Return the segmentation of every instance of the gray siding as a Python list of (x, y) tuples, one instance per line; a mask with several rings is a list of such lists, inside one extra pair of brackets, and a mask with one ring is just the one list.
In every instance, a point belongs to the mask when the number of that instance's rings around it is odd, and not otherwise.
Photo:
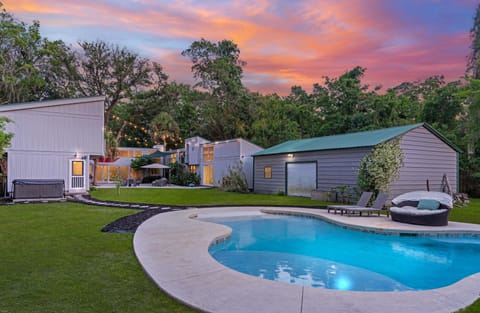
[[(389, 195), (391, 199), (402, 193), (418, 190), (426, 190), (426, 182), (428, 178), (431, 191), (441, 191), (441, 185), (443, 174), (447, 174), (453, 192), (457, 192), (457, 152), (423, 126), (414, 129), (402, 136), (400, 145), (404, 155), (404, 165), (401, 169), (399, 179), (391, 184)], [(254, 191), (260, 193), (275, 193), (280, 190), (285, 192), (285, 166), (286, 162), (294, 162), (317, 161), (318, 185), (317, 189), (321, 191), (328, 191), (340, 185), (356, 186), (359, 163), (372, 148), (364, 148), (330, 150), (311, 152), (295, 153), (293, 158), (288, 158), (286, 154), (278, 155), (259, 156), (255, 157), (254, 181)], [(272, 179), (264, 179), (264, 168), (268, 166), (272, 167)]]
[[(331, 189), (341, 185), (353, 186), (357, 186), (357, 174), (360, 161), (370, 150), (370, 148), (358, 148), (354, 149), (331, 150), (311, 152), (295, 153), (293, 158), (290, 158), (286, 155), (279, 155), (259, 156), (255, 157), (254, 187), (254, 191), (260, 193), (275, 193), (280, 190), (286, 193), (285, 186), (285, 167), (287, 162), (300, 162), (317, 161), (317, 189), (321, 191), (330, 191)], [(264, 179), (264, 168), (268, 166), (272, 167), (272, 179)]]
[(401, 171), (399, 179), (391, 184), (390, 192), (391, 198), (406, 192), (418, 190), (426, 190), (426, 181), (428, 178), (431, 191), (441, 191), (441, 184), (443, 175), (447, 174), (453, 192), (457, 192), (457, 152), (424, 127), (419, 127), (405, 134), (402, 138), (400, 143), (404, 156), (404, 165)]

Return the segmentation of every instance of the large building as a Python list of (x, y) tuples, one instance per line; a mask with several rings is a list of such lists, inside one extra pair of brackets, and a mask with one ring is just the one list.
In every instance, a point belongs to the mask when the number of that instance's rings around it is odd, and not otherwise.
[(93, 158), (104, 156), (105, 145), (103, 128), (104, 116), (104, 96), (99, 97), (93, 97), (1, 105), (0, 107), (0, 116), (4, 116), (12, 120), (7, 125), (7, 131), (14, 134), (10, 146), (7, 150), (7, 192), (13, 192), (13, 180), (63, 180), (65, 193), (71, 193), (86, 192), (89, 188), (90, 182), (91, 168), (90, 164)]
[(312, 190), (328, 192), (340, 186), (357, 186), (358, 169), (362, 159), (378, 144), (398, 138), (404, 157), (404, 164), (400, 171), (399, 179), (390, 184), (390, 198), (406, 192), (427, 189), (427, 182), (431, 191), (439, 191), (443, 188), (442, 183), (444, 176), (448, 177), (452, 192), (456, 192), (458, 183), (458, 156), (459, 150), (444, 137), (426, 123), (418, 124), (361, 132), (340, 135), (288, 141), (264, 150), (254, 154), (254, 191), (258, 193), (273, 193), (282, 192), (287, 195), (310, 197)]

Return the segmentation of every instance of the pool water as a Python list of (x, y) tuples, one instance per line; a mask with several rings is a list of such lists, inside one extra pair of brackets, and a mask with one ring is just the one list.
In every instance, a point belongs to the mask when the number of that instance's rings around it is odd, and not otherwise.
[(205, 220), (232, 227), (232, 236), (225, 241), (211, 246), (209, 252), (221, 264), (243, 273), (267, 279), (299, 285), (341, 290), (376, 291), (396, 291), (432, 289), (447, 286), (480, 271), (480, 237), (436, 237), (383, 235), (346, 229), (330, 224), (318, 219), (283, 215), (263, 215), (265, 216), (225, 218), (209, 218)]

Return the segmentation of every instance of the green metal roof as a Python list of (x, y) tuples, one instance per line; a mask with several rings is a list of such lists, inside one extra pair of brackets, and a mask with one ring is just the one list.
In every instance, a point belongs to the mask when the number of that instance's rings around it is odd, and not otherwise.
[(315, 151), (351, 148), (368, 147), (374, 146), (392, 139), (421, 126), (425, 126), (429, 130), (450, 146), (456, 151), (460, 152), (458, 148), (451, 144), (446, 138), (441, 135), (426, 123), (419, 123), (410, 125), (367, 131), (337, 135), (328, 136), (288, 141), (258, 152), (252, 156), (258, 156), (280, 154)]
[(161, 152), (163, 151), (156, 150), (156, 151), (152, 153), (147, 155), (143, 155), (143, 157), (148, 158), (160, 158), (174, 153), (176, 152), (169, 152), (171, 151), (165, 152)]

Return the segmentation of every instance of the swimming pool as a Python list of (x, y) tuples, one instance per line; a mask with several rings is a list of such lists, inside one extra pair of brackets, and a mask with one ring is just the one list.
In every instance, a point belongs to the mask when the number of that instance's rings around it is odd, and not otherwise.
[(220, 263), (235, 270), (257, 277), (299, 285), (341, 290), (376, 291), (396, 291), (433, 289), (450, 285), (468, 276), (480, 271), (480, 237), (422, 237), (384, 235), (345, 229), (317, 219), (304, 217), (266, 214), (262, 216), (207, 218), (205, 220), (232, 227), (232, 236), (223, 242), (211, 246), (209, 252)]

